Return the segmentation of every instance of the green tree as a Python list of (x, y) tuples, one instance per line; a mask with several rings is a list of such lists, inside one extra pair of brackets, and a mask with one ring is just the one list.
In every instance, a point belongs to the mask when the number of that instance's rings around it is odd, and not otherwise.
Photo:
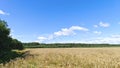
[(10, 45), (9, 45), (11, 41), (12, 38), (9, 36), (10, 32), (10, 28), (8, 28), (8, 26), (6, 22), (2, 20), (0, 20), (0, 50), (11, 50), (10, 47)]
[(22, 43), (16, 39), (12, 39), (10, 36), (10, 28), (8, 28), (7, 22), (3, 21), (5, 20), (0, 20), (0, 51), (7, 51), (13, 49), (21, 49), (19, 50), (23, 49)]
[(22, 50), (23, 48), (23, 44), (19, 41), (16, 39), (12, 39), (11, 44), (11, 49), (17, 49)]

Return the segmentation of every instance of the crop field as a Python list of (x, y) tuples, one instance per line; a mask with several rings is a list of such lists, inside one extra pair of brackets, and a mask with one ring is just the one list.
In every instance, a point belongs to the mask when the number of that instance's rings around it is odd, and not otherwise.
[(120, 48), (118, 47), (108, 47), (110, 48), (105, 47), (103, 48), (36, 48), (26, 49), (27, 52), (28, 50), (27, 56), (23, 58), (17, 58), (5, 64), (0, 64), (0, 68), (120, 68)]

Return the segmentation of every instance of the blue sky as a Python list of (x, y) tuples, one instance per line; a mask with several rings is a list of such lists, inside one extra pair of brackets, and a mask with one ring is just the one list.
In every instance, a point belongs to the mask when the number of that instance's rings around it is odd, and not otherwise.
[(14, 38), (16, 38), (23, 42), (33, 42), (52, 43), (113, 43), (111, 44), (117, 43), (115, 44), (120, 43), (120, 30), (119, 32), (120, 26), (120, 0), (0, 0), (0, 18), (3, 20), (7, 21), (8, 24), (11, 29), (11, 36)]

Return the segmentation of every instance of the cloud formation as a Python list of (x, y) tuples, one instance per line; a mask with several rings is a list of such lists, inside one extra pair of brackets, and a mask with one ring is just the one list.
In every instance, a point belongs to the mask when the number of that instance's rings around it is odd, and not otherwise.
[(46, 37), (42, 36), (38, 37), (38, 41), (41, 42), (48, 40), (50, 40), (56, 38), (60, 36), (64, 36), (75, 35), (76, 34), (75, 31), (88, 31), (88, 29), (83, 27), (77, 26), (73, 26), (69, 28), (63, 28), (59, 31), (55, 32), (52, 34)]
[(77, 30), (82, 31), (88, 31), (88, 29), (83, 27), (77, 26), (73, 26), (69, 28), (64, 28), (57, 32), (54, 32), (54, 35), (59, 36), (66, 36), (68, 35), (77, 34), (73, 31)]
[(93, 25), (95, 28), (100, 27), (109, 27), (111, 25), (109, 23), (101, 22), (97, 25)]
[(9, 15), (9, 13), (7, 13), (2, 10), (0, 10), (0, 15)]
[(99, 25), (99, 26), (104, 27), (109, 27), (111, 25), (107, 23), (100, 22)]
[[(101, 37), (89, 40), (79, 41), (79, 43), (95, 43), (96, 45), (96, 43), (100, 44), (103, 43), (116, 44), (120, 44), (120, 35), (110, 35), (112, 36), (105, 37)], [(78, 42), (78, 41), (77, 40), (77, 42)]]
[(94, 34), (101, 35), (103, 33), (100, 31), (93, 31)]
[(45, 40), (48, 38), (44, 37), (40, 36), (42, 37), (38, 37), (38, 39)]
[(99, 26), (97, 25), (92, 25), (96, 28)]

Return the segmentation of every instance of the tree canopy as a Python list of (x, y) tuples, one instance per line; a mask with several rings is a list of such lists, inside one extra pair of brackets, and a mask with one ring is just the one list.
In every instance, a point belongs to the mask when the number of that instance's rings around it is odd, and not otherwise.
[(13, 39), (10, 35), (10, 28), (8, 28), (7, 22), (3, 21), (5, 20), (0, 20), (0, 51), (5, 50), (18, 49), (23, 49), (22, 43), (16, 39)]

